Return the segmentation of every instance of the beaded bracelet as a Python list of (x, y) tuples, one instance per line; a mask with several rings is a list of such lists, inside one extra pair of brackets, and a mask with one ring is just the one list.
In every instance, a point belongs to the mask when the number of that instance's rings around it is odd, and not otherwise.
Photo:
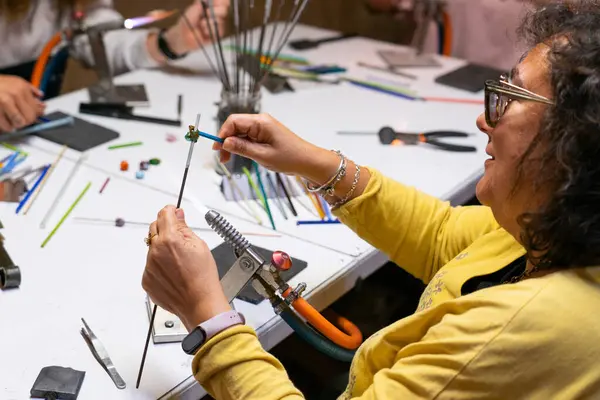
[(309, 192), (313, 193), (320, 192), (325, 192), (332, 196), (334, 187), (342, 178), (345, 175), (347, 162), (346, 157), (338, 150), (334, 152), (340, 157), (340, 164), (335, 174), (324, 184), (318, 187), (311, 187), (310, 184), (307, 184), (307, 188)]
[(337, 208), (345, 204), (351, 197), (357, 188), (360, 177), (360, 167), (357, 163), (356, 166), (356, 170), (351, 188), (350, 189), (344, 197), (332, 205), (331, 206), (332, 210), (333, 209)]

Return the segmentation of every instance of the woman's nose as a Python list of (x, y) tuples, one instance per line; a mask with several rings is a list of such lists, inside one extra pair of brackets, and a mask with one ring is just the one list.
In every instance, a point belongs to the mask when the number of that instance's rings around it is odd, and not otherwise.
[(487, 124), (484, 113), (481, 113), (478, 117), (476, 121), (476, 124), (479, 130), (489, 136), (492, 131), (492, 128)]

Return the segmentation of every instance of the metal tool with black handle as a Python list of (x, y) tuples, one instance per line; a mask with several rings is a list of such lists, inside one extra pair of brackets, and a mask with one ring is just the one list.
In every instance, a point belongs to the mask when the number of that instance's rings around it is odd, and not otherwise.
[(437, 140), (443, 138), (465, 138), (469, 136), (467, 133), (458, 131), (434, 131), (419, 133), (410, 133), (398, 132), (390, 127), (384, 127), (379, 130), (378, 135), (381, 143), (385, 145), (391, 145), (397, 142), (401, 142), (398, 144), (412, 145), (416, 145), (420, 143), (424, 143), (435, 146), (444, 150), (456, 152), (474, 152), (478, 149), (472, 146), (459, 145)]
[(289, 44), (290, 47), (295, 50), (306, 50), (310, 49), (315, 48), (322, 44), (356, 37), (359, 36), (355, 33), (348, 34), (344, 34), (320, 39), (317, 40), (303, 39), (292, 41)]

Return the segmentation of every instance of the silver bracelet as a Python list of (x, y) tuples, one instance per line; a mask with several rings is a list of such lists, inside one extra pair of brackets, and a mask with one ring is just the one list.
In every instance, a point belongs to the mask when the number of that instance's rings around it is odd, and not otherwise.
[(309, 192), (314, 193), (322, 191), (326, 191), (328, 189), (332, 188), (331, 184), (335, 181), (343, 170), (345, 174), (346, 158), (339, 150), (334, 152), (340, 157), (340, 164), (337, 170), (333, 176), (324, 184), (318, 187), (311, 187), (309, 183), (306, 185)]
[(357, 164), (355, 164), (356, 168), (356, 173), (355, 171), (354, 179), (352, 185), (350, 189), (344, 197), (337, 202), (332, 205), (331, 206), (332, 209), (339, 207), (347, 202), (351, 197), (355, 191), (359, 181), (360, 177), (360, 166)]
[(346, 176), (347, 168), (347, 159), (344, 158), (344, 162), (342, 167), (332, 184), (328, 187), (319, 192), (324, 196), (328, 196), (333, 197), (334, 195), (336, 185)]

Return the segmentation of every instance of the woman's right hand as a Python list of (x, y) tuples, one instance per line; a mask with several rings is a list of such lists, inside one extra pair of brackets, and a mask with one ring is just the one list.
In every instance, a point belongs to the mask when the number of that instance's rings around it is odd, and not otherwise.
[(0, 75), (0, 132), (9, 132), (31, 124), (35, 122), (39, 116), (44, 114), (45, 106), (41, 99), (44, 94), (30, 83), (20, 77), (7, 75)]
[(229, 117), (223, 125), (218, 135), (225, 140), (223, 144), (215, 143), (212, 148), (220, 151), (221, 162), (227, 162), (232, 153), (252, 159), (270, 170), (291, 175), (298, 175), (306, 178), (316, 183), (326, 181), (336, 172), (339, 165), (339, 158), (335, 153), (316, 146), (302, 139), (268, 114), (237, 114)]

